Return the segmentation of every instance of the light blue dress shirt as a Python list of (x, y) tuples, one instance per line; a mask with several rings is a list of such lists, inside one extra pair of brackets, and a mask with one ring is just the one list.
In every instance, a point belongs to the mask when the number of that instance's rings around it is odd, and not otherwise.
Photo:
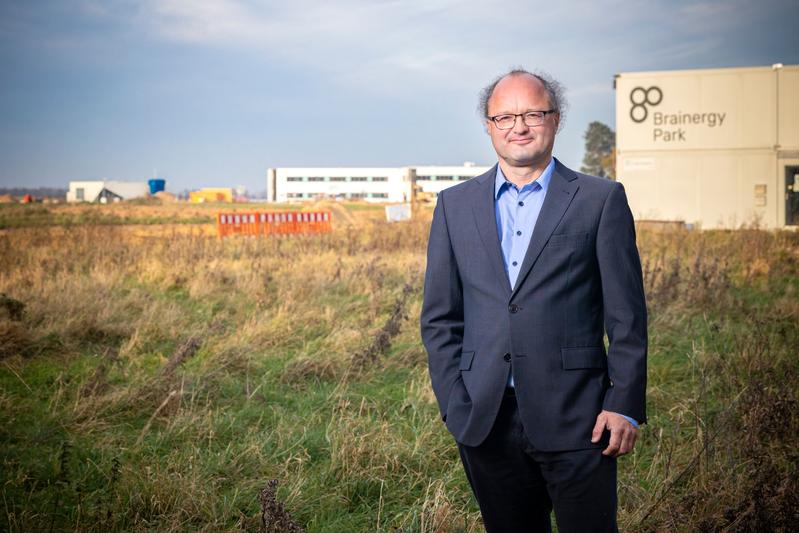
[(495, 214), (506, 274), (507, 274), (511, 289), (515, 288), (516, 281), (544, 200), (554, 167), (554, 157), (537, 180), (523, 186), (521, 190), (506, 179), (499, 165), (497, 169), (495, 183)]
[[(542, 174), (534, 181), (520, 188), (506, 179), (499, 165), (497, 167), (495, 182), (495, 214), (505, 269), (511, 289), (514, 288), (550, 183), (556, 159), (552, 158)], [(637, 428), (639, 424), (632, 418), (622, 415)], [(513, 377), (511, 373), (508, 383), (508, 387), (514, 387)]]

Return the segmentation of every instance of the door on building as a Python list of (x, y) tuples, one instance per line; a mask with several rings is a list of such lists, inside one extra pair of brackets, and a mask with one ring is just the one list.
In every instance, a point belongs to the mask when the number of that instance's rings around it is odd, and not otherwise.
[(785, 166), (786, 188), (786, 225), (799, 225), (799, 166)]

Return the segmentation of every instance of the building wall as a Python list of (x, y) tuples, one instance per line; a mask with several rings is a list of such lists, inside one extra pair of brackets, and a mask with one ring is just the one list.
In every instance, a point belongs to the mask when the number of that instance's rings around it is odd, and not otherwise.
[(104, 181), (73, 181), (69, 183), (69, 189), (66, 198), (67, 202), (92, 202), (104, 187)]
[(440, 191), (458, 183), (480, 175), (486, 172), (490, 167), (467, 165), (462, 166), (416, 166), (417, 184), (423, 192), (429, 192), (437, 195)]
[(219, 202), (227, 202), (229, 203), (233, 201), (233, 190), (230, 188), (204, 188), (197, 191), (191, 191), (189, 194), (189, 201), (192, 203)]
[(327, 168), (313, 167), (269, 169), (267, 173), (267, 188), (269, 200), (278, 202), (311, 201), (322, 198), (357, 199), (373, 202), (393, 203), (410, 201), (412, 184), (411, 175), (415, 169), (417, 178), (417, 184), (423, 191), (437, 194), (440, 190), (486, 171), (487, 167), (463, 166), (421, 167), (333, 167)]
[(149, 187), (147, 183), (141, 182), (109, 181), (73, 181), (69, 183), (69, 189), (67, 193), (67, 202), (92, 202), (96, 201), (99, 194), (104, 188), (112, 192), (125, 200), (148, 196), (149, 192)]
[(781, 151), (799, 150), (799, 66), (792, 67), (784, 67), (777, 71), (778, 83), (778, 143)]
[(775, 179), (770, 178), (776, 174), (775, 159), (771, 150), (706, 150), (686, 154), (676, 151), (660, 153), (654, 151), (636, 152), (635, 157), (625, 156), (619, 164), (627, 167), (621, 174), (634, 216), (640, 220), (656, 220), (681, 221), (706, 228), (719, 227), (734, 227), (755, 222), (768, 227), (775, 227), (777, 223), (776, 211), (778, 190)]
[(410, 182), (405, 168), (374, 167), (370, 168), (339, 167), (323, 168), (304, 167), (300, 168), (275, 168), (275, 187), (274, 200), (278, 202), (310, 201), (322, 198), (361, 199), (371, 202), (402, 202), (410, 199)]
[(785, 178), (780, 175), (781, 161), (799, 149), (799, 106), (794, 95), (799, 94), (799, 66), (777, 68), (767, 67), (631, 73), (619, 74), (616, 81), (617, 175), (627, 190), (632, 210), (639, 219), (678, 220), (704, 228), (729, 228), (754, 223), (769, 227), (785, 226)]
[(103, 187), (126, 200), (138, 198), (144, 198), (149, 196), (149, 185), (145, 182), (108, 181), (106, 181)]

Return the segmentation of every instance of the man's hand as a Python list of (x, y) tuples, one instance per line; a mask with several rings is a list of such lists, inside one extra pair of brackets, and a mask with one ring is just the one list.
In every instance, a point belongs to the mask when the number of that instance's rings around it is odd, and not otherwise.
[(601, 454), (613, 457), (618, 457), (627, 453), (633, 449), (637, 436), (637, 430), (632, 424), (621, 415), (613, 412), (603, 410), (598, 416), (595, 426), (593, 430), (591, 442), (595, 443), (599, 441), (605, 428), (610, 431), (610, 437), (609, 446)]

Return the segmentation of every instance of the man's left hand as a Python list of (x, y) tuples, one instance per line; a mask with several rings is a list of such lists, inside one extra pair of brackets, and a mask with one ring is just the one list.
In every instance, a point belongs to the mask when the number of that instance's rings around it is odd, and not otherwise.
[(610, 437), (609, 446), (603, 450), (602, 454), (607, 456), (618, 457), (627, 453), (633, 449), (637, 436), (637, 429), (627, 420), (621, 414), (603, 410), (598, 416), (593, 430), (591, 442), (595, 443), (599, 441), (605, 428), (610, 431)]

